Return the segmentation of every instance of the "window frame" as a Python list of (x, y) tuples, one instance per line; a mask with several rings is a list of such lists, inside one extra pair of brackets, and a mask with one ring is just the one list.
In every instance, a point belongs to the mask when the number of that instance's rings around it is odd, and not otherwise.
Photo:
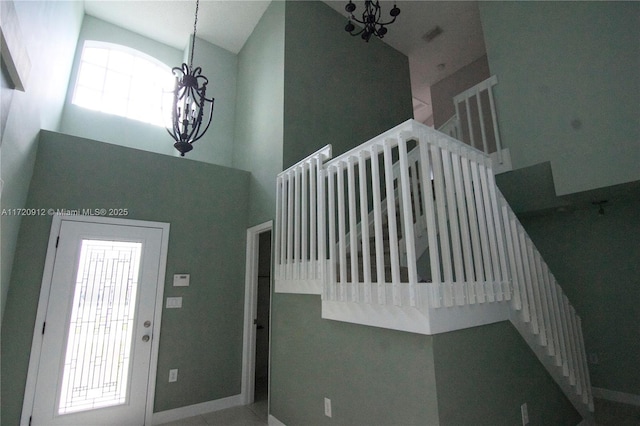
[[(171, 67), (151, 55), (128, 46), (115, 43), (93, 40), (84, 40), (78, 63), (76, 77), (69, 101), (76, 106), (149, 124), (160, 127), (166, 127), (169, 123), (170, 103), (172, 99), (175, 79)], [(122, 66), (114, 68), (112, 62), (113, 53), (126, 55), (130, 57), (132, 66), (127, 69)], [(85, 57), (86, 49), (101, 49), (107, 51), (102, 64)], [(150, 80), (148, 74), (134, 72), (136, 62), (143, 69), (154, 72)], [(102, 71), (102, 75), (94, 75), (83, 72), (86, 67), (94, 67), (94, 71), (99, 67)], [(141, 81), (146, 86), (147, 94), (153, 99), (148, 99), (140, 94), (144, 89), (136, 93), (136, 87), (142, 86)], [(121, 87), (107, 80), (119, 78), (124, 82), (129, 82)], [(162, 84), (160, 75), (166, 71), (167, 81)], [(109, 85), (119, 91), (109, 94)], [(160, 108), (153, 113), (149, 113), (149, 107), (156, 110), (156, 105)], [(86, 83), (94, 78), (91, 84)], [(91, 98), (91, 94), (98, 97)]]

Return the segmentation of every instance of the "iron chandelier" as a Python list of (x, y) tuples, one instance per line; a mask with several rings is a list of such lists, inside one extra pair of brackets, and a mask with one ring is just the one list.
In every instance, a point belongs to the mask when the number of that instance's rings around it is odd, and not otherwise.
[[(344, 30), (348, 32), (353, 36), (360, 35), (367, 43), (372, 36), (376, 36), (382, 39), (387, 32), (386, 26), (394, 22), (400, 13), (400, 9), (395, 4), (389, 13), (392, 18), (389, 22), (380, 22), (381, 14), (381, 10), (379, 0), (365, 0), (365, 7), (361, 20), (355, 17), (353, 13), (357, 6), (350, 0), (349, 3), (345, 6), (345, 10), (350, 14), (349, 20)], [(356, 27), (352, 21), (356, 22), (363, 26), (360, 30), (356, 32)]]
[[(206, 92), (208, 78), (202, 74), (202, 67), (193, 67), (197, 20), (199, 5), (199, 0), (197, 0), (195, 14), (194, 26), (189, 65), (183, 63), (181, 67), (175, 67), (171, 69), (176, 79), (171, 109), (172, 129), (167, 128), (168, 132), (175, 141), (174, 147), (183, 155), (193, 149), (192, 144), (201, 138), (206, 132), (211, 124), (214, 102), (214, 98), (206, 98)], [(207, 117), (205, 124), (202, 120)]]

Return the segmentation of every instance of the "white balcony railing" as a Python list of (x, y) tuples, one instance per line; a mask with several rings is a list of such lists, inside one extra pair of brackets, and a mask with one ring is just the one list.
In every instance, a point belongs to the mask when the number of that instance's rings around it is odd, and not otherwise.
[[(281, 173), (277, 181), (277, 205), (275, 235), (275, 292), (313, 293), (322, 295), (323, 317), (333, 319), (428, 334), (432, 334), (510, 319), (577, 407), (594, 410), (580, 319), (522, 226), (495, 184), (491, 161), (488, 155), (450, 136), (410, 120), (333, 159), (329, 145)], [(428, 277), (419, 277), (418, 259), (428, 255)]]

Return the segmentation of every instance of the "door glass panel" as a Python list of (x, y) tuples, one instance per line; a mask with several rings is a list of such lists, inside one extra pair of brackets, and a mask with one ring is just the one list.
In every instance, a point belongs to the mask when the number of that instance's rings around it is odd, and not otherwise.
[(58, 415), (123, 404), (127, 402), (131, 350), (142, 244), (129, 242), (93, 240), (82, 240), (66, 347), (65, 360), (59, 398)]

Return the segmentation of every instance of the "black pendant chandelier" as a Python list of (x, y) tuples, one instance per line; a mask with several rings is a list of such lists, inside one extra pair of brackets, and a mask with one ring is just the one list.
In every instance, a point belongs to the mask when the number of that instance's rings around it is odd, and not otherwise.
[[(209, 127), (213, 112), (214, 98), (206, 98), (207, 77), (201, 74), (201, 67), (193, 68), (193, 60), (195, 45), (197, 18), (199, 5), (199, 0), (197, 0), (196, 6), (194, 26), (189, 65), (183, 63), (181, 67), (174, 67), (172, 71), (176, 78), (176, 82), (173, 94), (172, 113), (172, 129), (166, 129), (175, 141), (174, 147), (183, 155), (193, 149), (192, 144), (203, 136)], [(207, 117), (206, 123), (203, 123), (203, 117)]]
[[(345, 30), (353, 36), (360, 35), (367, 43), (372, 36), (383, 38), (387, 31), (386, 26), (394, 22), (401, 11), (394, 2), (394, 6), (390, 12), (391, 20), (387, 22), (380, 22), (381, 12), (379, 0), (365, 0), (365, 8), (361, 20), (355, 17), (353, 13), (357, 6), (350, 0), (344, 9), (351, 15), (347, 25), (345, 26)], [(359, 23), (363, 28), (356, 32), (356, 27), (351, 21)]]

